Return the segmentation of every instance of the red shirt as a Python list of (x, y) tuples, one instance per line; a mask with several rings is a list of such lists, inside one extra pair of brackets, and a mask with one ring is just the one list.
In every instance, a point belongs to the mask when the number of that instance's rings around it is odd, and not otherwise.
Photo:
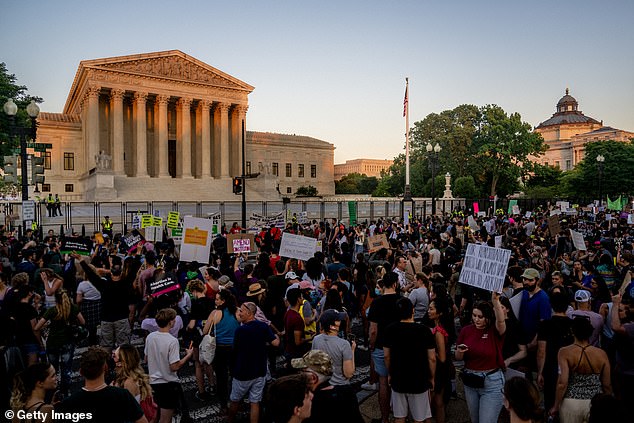
[(284, 317), (284, 321), (286, 352), (293, 357), (300, 357), (303, 355), (304, 349), (302, 345), (295, 345), (295, 331), (301, 331), (301, 337), (303, 340), (304, 336), (305, 324), (303, 319), (297, 311), (289, 308)]
[(494, 325), (487, 329), (478, 329), (472, 324), (463, 328), (458, 336), (457, 345), (466, 344), (469, 349), (464, 354), (465, 369), (478, 371), (496, 369), (504, 367), (504, 361), (502, 357), (502, 348), (504, 336), (499, 335)]

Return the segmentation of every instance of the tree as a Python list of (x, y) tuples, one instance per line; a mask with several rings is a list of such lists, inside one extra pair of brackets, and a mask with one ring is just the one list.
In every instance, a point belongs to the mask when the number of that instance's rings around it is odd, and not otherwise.
[(550, 187), (559, 185), (563, 172), (557, 167), (549, 165), (543, 165), (535, 163), (533, 166), (533, 172), (528, 179), (526, 183), (527, 188), (544, 187)]
[(335, 190), (336, 194), (371, 194), (376, 188), (378, 184), (378, 179), (375, 177), (368, 177), (366, 174), (352, 173), (342, 177), (339, 181), (335, 181)]
[[(481, 113), (478, 128), (474, 137), (474, 143), (477, 153), (477, 160), (484, 172), (485, 179), (490, 187), (490, 195), (497, 195), (502, 187), (514, 189), (513, 188), (519, 185), (519, 179), (533, 170), (533, 164), (528, 156), (538, 157), (545, 151), (546, 147), (540, 134), (532, 132), (531, 125), (522, 121), (519, 112), (508, 115), (503, 109), (496, 105), (487, 105), (480, 109)], [(504, 194), (509, 192), (499, 192)]]
[[(31, 96), (27, 94), (27, 87), (22, 85), (17, 85), (17, 78), (14, 74), (10, 74), (7, 69), (6, 65), (3, 61), (0, 65), (0, 108), (4, 105), (8, 99), (12, 98), (18, 107), (18, 113), (16, 117), (16, 124), (28, 127), (30, 124), (30, 119), (26, 112), (26, 107), (32, 99), (37, 103), (42, 103), (42, 98)], [(0, 111), (0, 160), (3, 160), (3, 155), (10, 155), (11, 149), (18, 146), (19, 142), (16, 138), (11, 139), (9, 135), (9, 117), (2, 111)]]
[(454, 186), (452, 192), (455, 197), (462, 198), (472, 199), (480, 197), (481, 194), (477, 187), (473, 176), (462, 176), (464, 177), (459, 177), (454, 180)]
[(298, 188), (295, 194), (297, 196), (309, 197), (313, 197), (318, 195), (318, 191), (316, 187), (315, 187), (311, 185), (307, 186), (302, 186)]

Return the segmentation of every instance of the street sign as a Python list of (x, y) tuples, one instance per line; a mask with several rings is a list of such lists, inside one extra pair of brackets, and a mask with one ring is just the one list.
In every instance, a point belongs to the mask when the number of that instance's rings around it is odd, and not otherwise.
[(31, 200), (27, 201), (23, 201), (22, 204), (22, 220), (27, 221), (34, 221), (35, 219), (35, 202)]
[(41, 149), (52, 149), (52, 144), (50, 143), (27, 143), (27, 148), (33, 148), (37, 150), (35, 151), (44, 151)]

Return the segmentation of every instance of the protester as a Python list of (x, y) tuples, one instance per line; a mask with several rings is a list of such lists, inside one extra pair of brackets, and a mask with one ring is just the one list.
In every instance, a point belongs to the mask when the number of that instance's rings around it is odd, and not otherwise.
[(510, 415), (510, 423), (536, 423), (540, 422), (543, 416), (543, 411), (540, 407), (540, 396), (538, 390), (533, 383), (522, 377), (514, 377), (505, 382), (503, 393), (504, 397), (504, 406)]
[(276, 380), (268, 387), (266, 413), (270, 421), (277, 423), (300, 423), (309, 418), (311, 414), (313, 395), (305, 375), (304, 374), (295, 375), (282, 377)]
[(20, 410), (28, 413), (37, 412), (43, 413), (45, 417), (40, 419), (36, 418), (31, 420), (32, 423), (39, 422), (52, 423), (54, 419), (52, 415), (53, 406), (46, 401), (48, 393), (56, 389), (57, 381), (55, 368), (51, 364), (45, 363), (35, 363), (16, 375), (11, 400), (11, 408), (16, 415)]

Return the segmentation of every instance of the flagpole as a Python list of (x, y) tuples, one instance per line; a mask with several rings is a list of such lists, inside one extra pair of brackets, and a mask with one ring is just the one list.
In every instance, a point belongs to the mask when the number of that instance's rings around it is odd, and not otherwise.
[(406, 87), (404, 103), (404, 110), (406, 130), (405, 134), (406, 142), (405, 146), (406, 150), (406, 173), (405, 178), (404, 201), (411, 201), (410, 178), (410, 163), (409, 140), (409, 109), (408, 88), (409, 84), (408, 77), (406, 77)]

